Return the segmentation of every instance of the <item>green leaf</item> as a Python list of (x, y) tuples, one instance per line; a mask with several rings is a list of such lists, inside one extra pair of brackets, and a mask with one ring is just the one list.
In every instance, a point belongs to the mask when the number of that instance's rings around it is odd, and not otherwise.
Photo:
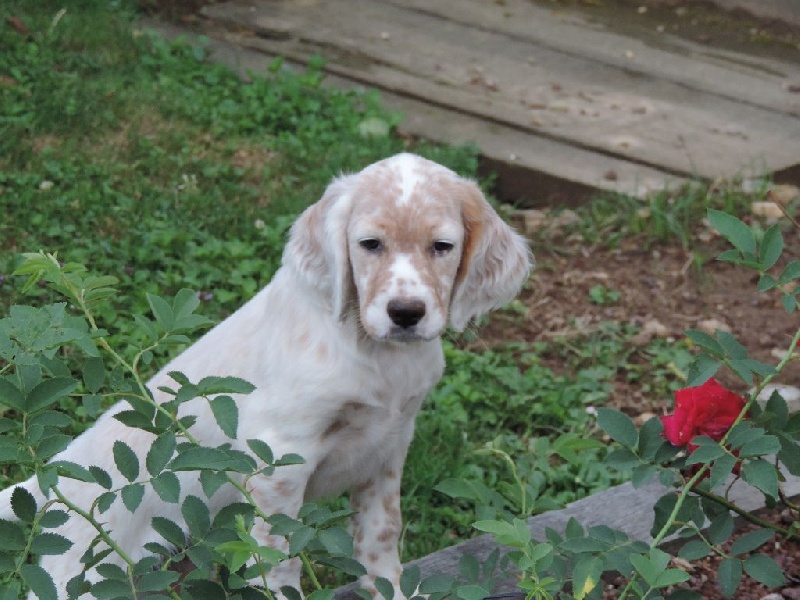
[(123, 487), (121, 491), (121, 497), (126, 508), (133, 514), (139, 506), (144, 496), (145, 490), (144, 484), (136, 483), (132, 483)]
[(693, 438), (693, 442), (699, 446), (686, 458), (686, 466), (701, 463), (707, 463), (712, 461), (725, 455), (726, 451), (721, 445), (710, 438), (703, 436)]
[(736, 359), (745, 359), (749, 356), (747, 350), (731, 333), (720, 330), (716, 334), (721, 346), (723, 347), (724, 352), (729, 358)]
[(128, 481), (132, 482), (138, 477), (139, 471), (139, 463), (136, 453), (125, 442), (118, 440), (113, 443), (112, 451), (115, 463), (117, 468), (120, 472)]
[(686, 385), (688, 387), (695, 387), (703, 384), (714, 375), (721, 365), (721, 362), (710, 357), (704, 354), (700, 354), (689, 366)]
[(108, 473), (103, 469), (99, 467), (95, 466), (91, 466), (87, 469), (95, 481), (102, 487), (107, 490), (111, 489), (113, 485), (112, 479)]
[(460, 600), (483, 600), (489, 596), (490, 594), (485, 588), (479, 585), (472, 584), (468, 585), (463, 585), (456, 588), (456, 597)]
[(662, 572), (657, 578), (653, 587), (660, 588), (672, 586), (690, 580), (690, 574), (680, 569), (672, 569), (668, 569)]
[(387, 579), (383, 577), (377, 577), (375, 581), (375, 586), (379, 593), (383, 596), (385, 600), (392, 600), (394, 596), (394, 588), (391, 582)]
[(797, 307), (797, 301), (794, 295), (789, 293), (784, 293), (781, 297), (781, 302), (784, 309), (787, 313), (792, 313)]
[(236, 404), (232, 397), (227, 395), (221, 395), (214, 398), (210, 401), (210, 407), (217, 423), (224, 433), (230, 438), (235, 439), (237, 434), (238, 422), (238, 409)]
[(740, 560), (732, 558), (725, 558), (720, 562), (717, 573), (717, 580), (724, 595), (729, 598), (733, 596), (740, 583), (742, 575), (742, 564)]
[(166, 502), (171, 503), (178, 503), (180, 498), (180, 482), (177, 476), (172, 471), (166, 471), (151, 479), (151, 485), (161, 499)]
[(573, 593), (575, 600), (582, 600), (596, 588), (600, 580), (603, 569), (603, 565), (602, 560), (596, 557), (585, 557), (577, 561), (572, 572), (573, 588)]
[(105, 368), (102, 359), (98, 357), (88, 357), (85, 361), (83, 367), (83, 380), (87, 390), (94, 394), (98, 393), (104, 383), (105, 377)]
[(211, 524), (209, 509), (207, 505), (199, 498), (193, 495), (188, 495), (184, 500), (181, 508), (183, 517), (189, 528), (191, 534), (196, 538), (200, 538), (204, 537), (210, 528)]
[(778, 476), (776, 468), (767, 461), (760, 459), (753, 459), (744, 463), (741, 472), (741, 476), (746, 482), (760, 490), (766, 495), (771, 497), (777, 499), (778, 495)]
[(428, 595), (436, 593), (446, 593), (450, 591), (455, 583), (455, 581), (451, 576), (439, 573), (433, 574), (423, 579), (419, 586), (418, 593)]
[(65, 553), (72, 547), (73, 543), (64, 536), (50, 532), (45, 532), (37, 535), (33, 540), (30, 552), (37, 555), (60, 555)]
[(728, 540), (734, 529), (734, 521), (728, 511), (725, 511), (712, 519), (708, 529), (708, 538), (714, 545), (719, 545)]
[(29, 523), (33, 521), (36, 515), (37, 509), (37, 505), (33, 495), (26, 489), (22, 486), (14, 488), (11, 497), (11, 507), (14, 514), (22, 521)]
[(0, 403), (19, 411), (23, 411), (25, 404), (25, 398), (20, 389), (5, 378), (0, 377)]
[(604, 407), (600, 407), (597, 411), (598, 425), (615, 440), (624, 446), (631, 449), (636, 447), (638, 443), (638, 432), (635, 425), (630, 417), (617, 410)]
[(767, 528), (747, 532), (732, 543), (731, 552), (732, 555), (746, 554), (758, 548), (774, 537), (774, 531)]
[(248, 446), (258, 458), (268, 465), (273, 464), (274, 457), (270, 446), (264, 441), (257, 439), (248, 439), (247, 442)]
[(43, 409), (71, 393), (77, 387), (78, 382), (71, 378), (59, 377), (48, 379), (43, 381), (33, 388), (27, 396), (24, 408), (25, 412), (34, 412)]
[(763, 235), (759, 245), (759, 259), (761, 271), (766, 271), (776, 264), (783, 251), (784, 243), (780, 225), (776, 223), (769, 228)]
[(693, 344), (709, 353), (717, 358), (721, 358), (724, 353), (723, 347), (715, 337), (703, 331), (690, 329), (690, 330), (685, 331), (685, 335), (691, 340)]
[(168, 431), (159, 436), (153, 443), (146, 456), (146, 467), (151, 476), (155, 477), (161, 473), (171, 459), (176, 447), (176, 438), (174, 432)]
[(249, 394), (255, 390), (255, 386), (243, 379), (234, 377), (226, 377), (211, 376), (203, 378), (197, 385), (197, 388), (200, 394), (208, 396), (219, 394)]
[(759, 279), (757, 285), (757, 291), (762, 292), (768, 291), (774, 288), (778, 284), (774, 277), (764, 272)]
[(39, 600), (57, 600), (57, 593), (56, 588), (50, 574), (41, 567), (37, 565), (29, 564), (23, 564), (19, 570), (23, 580), (33, 593), (37, 596)]
[(781, 447), (779, 439), (775, 436), (771, 435), (764, 435), (756, 439), (749, 441), (743, 445), (740, 451), (740, 457), (743, 458), (775, 454), (779, 452)]
[(160, 297), (147, 292), (146, 297), (155, 318), (165, 331), (172, 331), (174, 324), (174, 314), (172, 308), (167, 301)]
[(168, 465), (174, 471), (207, 469), (218, 470), (222, 470), (229, 469), (237, 465), (237, 461), (224, 451), (218, 449), (203, 447), (191, 447), (181, 451)]
[(18, 523), (4, 520), (0, 520), (0, 541), (2, 541), (2, 550), (16, 552), (23, 550), (26, 544), (26, 537), (21, 526)]
[(325, 529), (319, 532), (319, 540), (328, 552), (335, 555), (351, 556), (353, 553), (353, 541), (351, 536), (345, 531), (337, 526), (333, 528)]
[(687, 560), (697, 560), (706, 557), (711, 553), (712, 549), (704, 540), (700, 539), (688, 541), (680, 550), (678, 556)]
[(780, 586), (784, 584), (785, 580), (782, 570), (771, 557), (763, 554), (753, 554), (744, 561), (744, 570), (753, 578), (769, 588)]
[(42, 528), (54, 528), (59, 527), (67, 522), (69, 518), (69, 514), (65, 511), (52, 509), (44, 513), (39, 521)]
[(170, 586), (177, 581), (180, 576), (179, 572), (171, 571), (159, 571), (144, 572), (138, 579), (136, 585), (137, 592), (141, 592), (168, 591)]
[(756, 250), (756, 242), (755, 237), (751, 229), (744, 223), (736, 217), (715, 209), (708, 209), (707, 216), (711, 225), (736, 248), (741, 252), (747, 254), (755, 254)]
[(152, 527), (158, 533), (168, 542), (177, 547), (182, 547), (185, 542), (185, 536), (183, 530), (173, 521), (164, 517), (153, 517), (151, 521)]

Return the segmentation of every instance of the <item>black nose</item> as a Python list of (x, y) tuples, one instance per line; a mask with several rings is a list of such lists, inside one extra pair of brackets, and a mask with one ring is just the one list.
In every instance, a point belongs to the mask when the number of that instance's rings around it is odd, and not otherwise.
[(424, 301), (417, 299), (394, 299), (389, 302), (387, 308), (387, 312), (393, 323), (403, 329), (407, 329), (417, 324), (424, 316), (426, 311)]

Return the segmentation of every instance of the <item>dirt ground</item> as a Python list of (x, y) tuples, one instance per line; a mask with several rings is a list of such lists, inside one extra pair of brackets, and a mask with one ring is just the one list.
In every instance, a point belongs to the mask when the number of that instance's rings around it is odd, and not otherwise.
[[(696, 246), (695, 255), (677, 246), (657, 246), (645, 252), (633, 238), (614, 250), (580, 243), (560, 245), (558, 255), (544, 244), (534, 244), (537, 266), (530, 283), (519, 298), (529, 310), (526, 318), (495, 319), (481, 335), (481, 343), (490, 344), (495, 340), (528, 342), (562, 337), (579, 339), (605, 321), (637, 324), (644, 332), (635, 340), (644, 346), (654, 335), (679, 341), (688, 328), (712, 332), (716, 329), (729, 329), (756, 359), (773, 365), (784, 354), (800, 324), (800, 313), (788, 315), (782, 307), (777, 292), (760, 293), (756, 291), (757, 274), (713, 259), (726, 245), (719, 238)], [(646, 412), (658, 413), (671, 404), (671, 399), (644, 397), (639, 390), (619, 380), (613, 404), (634, 416)], [(589, 290), (598, 285), (619, 293), (618, 300), (604, 304), (592, 303)], [(796, 256), (800, 245), (800, 233), (787, 231), (785, 256)], [(800, 365), (791, 364), (779, 381), (800, 386)], [(738, 391), (743, 391), (742, 383), (731, 373), (724, 370), (717, 376), (723, 384)], [(697, 256), (704, 257), (699, 267)]]

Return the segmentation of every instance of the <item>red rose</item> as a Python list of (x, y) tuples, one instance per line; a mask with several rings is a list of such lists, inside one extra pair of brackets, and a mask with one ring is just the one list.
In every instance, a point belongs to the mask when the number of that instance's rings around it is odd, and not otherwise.
[(664, 427), (664, 436), (673, 446), (687, 446), (690, 452), (697, 446), (690, 443), (694, 437), (704, 435), (718, 441), (725, 435), (739, 415), (745, 404), (745, 399), (721, 387), (718, 382), (712, 378), (700, 386), (682, 389), (676, 392), (674, 413), (660, 417)]

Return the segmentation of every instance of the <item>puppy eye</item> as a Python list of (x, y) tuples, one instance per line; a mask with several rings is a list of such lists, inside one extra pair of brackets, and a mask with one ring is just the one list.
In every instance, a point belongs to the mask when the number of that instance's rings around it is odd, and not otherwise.
[(448, 253), (454, 249), (454, 243), (444, 240), (438, 240), (433, 243), (432, 247), (434, 254), (439, 255), (443, 255)]
[(362, 248), (369, 252), (379, 252), (383, 247), (381, 241), (375, 238), (365, 238), (358, 242), (361, 248)]

